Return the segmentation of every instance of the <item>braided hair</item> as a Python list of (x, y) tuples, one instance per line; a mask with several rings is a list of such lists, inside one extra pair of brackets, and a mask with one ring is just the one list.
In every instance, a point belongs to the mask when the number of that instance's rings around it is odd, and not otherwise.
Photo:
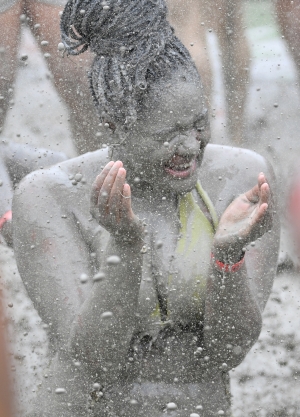
[(188, 51), (174, 34), (173, 30), (166, 19), (167, 10), (164, 0), (68, 0), (61, 18), (61, 28), (62, 40), (68, 55), (77, 55), (86, 51), (89, 47), (96, 55), (89, 75), (92, 94), (102, 121), (119, 122), (128, 126), (135, 122), (137, 117), (137, 112), (141, 107), (142, 99), (146, 90), (161, 78), (171, 73), (180, 66), (194, 66)]

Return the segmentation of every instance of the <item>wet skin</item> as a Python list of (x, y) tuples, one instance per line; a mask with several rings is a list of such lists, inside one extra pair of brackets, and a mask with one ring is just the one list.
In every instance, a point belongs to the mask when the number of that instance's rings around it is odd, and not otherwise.
[[(261, 324), (261, 313), (271, 289), (278, 249), (278, 224), (269, 185), (275, 187), (272, 171), (262, 157), (250, 151), (207, 144), (208, 128), (199, 80), (190, 76), (185, 81), (180, 73), (160, 87), (161, 95), (149, 94), (147, 111), (140, 115), (140, 120), (131, 128), (127, 141), (113, 151), (114, 162), (110, 162), (107, 150), (97, 151), (63, 163), (44, 172), (31, 174), (18, 188), (14, 201), (15, 250), (19, 269), (30, 296), (44, 322), (48, 324), (53, 356), (50, 379), (43, 383), (35, 410), (40, 415), (82, 416), (86, 414), (87, 396), (96, 416), (116, 415), (158, 417), (163, 416), (166, 403), (173, 401), (179, 406), (175, 416), (189, 416), (202, 403), (206, 417), (229, 408), (224, 381), (228, 369), (240, 363), (259, 335)], [(206, 271), (206, 299), (196, 309), (187, 296), (190, 282), (181, 283), (184, 265), (179, 265), (177, 291), (168, 294), (171, 318), (174, 324), (172, 337), (167, 338), (163, 349), (154, 349), (131, 363), (129, 349), (134, 333), (148, 333), (147, 301), (153, 284), (148, 285), (153, 269), (168, 275), (171, 255), (176, 263), (176, 248), (180, 227), (177, 208), (178, 195), (193, 189), (199, 177), (214, 204), (220, 221), (211, 249), (222, 262), (238, 262), (245, 246), (257, 238), (255, 246), (249, 246), (244, 266), (236, 273), (221, 273), (214, 267)], [(106, 278), (95, 282), (90, 278), (88, 284), (80, 284), (80, 274), (85, 273), (92, 277), (100, 268)], [(99, 383), (104, 393), (103, 401), (98, 400), (95, 382)], [(107, 264), (106, 259), (116, 254), (121, 261), (114, 265)], [(64, 387), (68, 393), (60, 396), (53, 394), (56, 387)], [(201, 361), (194, 354), (197, 346), (204, 349)], [(84, 177), (75, 186), (73, 176), (79, 173)], [(195, 195), (197, 203), (207, 213), (203, 201)], [(108, 311), (114, 313), (108, 320), (101, 314)], [(144, 245), (149, 248), (145, 255), (141, 250)], [(127, 399), (137, 399), (136, 407)], [(158, 248), (154, 243), (159, 241), (163, 244)], [(205, 321), (201, 331), (199, 321)], [(25, 211), (27, 223), (22, 220)]]
[[(0, 217), (2, 216), (11, 209), (13, 194), (13, 190), (20, 181), (24, 177), (29, 173), (35, 170), (45, 168), (67, 159), (67, 157), (62, 153), (20, 144), (3, 140), (0, 144), (0, 178), (1, 182), (0, 191)], [(2, 237), (8, 245), (12, 245), (12, 237), (11, 222), (7, 221), (1, 229), (0, 242)]]

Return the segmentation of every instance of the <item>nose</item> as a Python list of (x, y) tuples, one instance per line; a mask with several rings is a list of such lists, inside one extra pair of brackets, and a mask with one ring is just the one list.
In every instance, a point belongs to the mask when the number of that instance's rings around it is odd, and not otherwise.
[(181, 155), (196, 155), (199, 151), (199, 142), (193, 134), (192, 132), (185, 134), (181, 134), (177, 136), (170, 141), (170, 147), (173, 147), (178, 154)]

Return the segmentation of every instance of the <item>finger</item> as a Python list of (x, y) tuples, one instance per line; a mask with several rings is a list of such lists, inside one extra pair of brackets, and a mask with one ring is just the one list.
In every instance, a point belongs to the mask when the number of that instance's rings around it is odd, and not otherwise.
[(110, 161), (96, 178), (92, 185), (91, 196), (90, 201), (91, 207), (93, 207), (97, 206), (98, 202), (99, 192), (107, 175), (114, 164), (114, 161)]
[(248, 190), (245, 194), (246, 198), (253, 204), (258, 203), (260, 195), (259, 194), (259, 186), (257, 183), (252, 189)]
[(258, 184), (259, 188), (260, 188), (262, 184), (267, 183), (268, 183), (266, 179), (265, 175), (262, 171), (258, 176)]
[(262, 203), (258, 208), (255, 215), (252, 220), (253, 224), (257, 224), (262, 223), (267, 213), (268, 209), (268, 204), (266, 203)]
[(128, 218), (132, 217), (132, 213), (131, 196), (131, 189), (129, 185), (130, 184), (124, 184), (122, 192), (123, 200), (122, 199), (121, 213), (121, 217), (129, 219)]
[(121, 161), (116, 161), (105, 178), (98, 196), (98, 203), (99, 211), (106, 213), (108, 212), (108, 203), (110, 196), (111, 191), (116, 177), (119, 169), (123, 165)]
[(119, 168), (117, 175), (116, 175), (114, 183), (109, 197), (108, 207), (109, 211), (110, 214), (115, 217), (116, 221), (119, 222), (120, 218), (120, 213), (122, 202), (123, 197), (122, 196), (122, 192), (125, 181), (126, 175), (126, 170), (123, 168)]
[(270, 198), (270, 188), (268, 184), (266, 182), (262, 184), (260, 188), (260, 205), (265, 204), (263, 203), (269, 204)]

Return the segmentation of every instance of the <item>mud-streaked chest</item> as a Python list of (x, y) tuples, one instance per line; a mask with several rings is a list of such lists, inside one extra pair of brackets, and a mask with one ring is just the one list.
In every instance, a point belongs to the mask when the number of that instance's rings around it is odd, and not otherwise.
[(159, 230), (147, 239), (146, 250), (144, 256), (142, 280), (140, 289), (138, 314), (139, 318), (139, 324), (145, 332), (145, 326), (153, 331), (160, 329), (166, 321), (179, 322), (184, 325), (188, 325), (194, 322), (199, 322), (203, 318), (204, 310), (206, 282), (210, 266), (210, 254), (214, 230), (212, 225), (199, 208), (195, 206), (193, 200), (187, 198), (181, 203), (180, 212), (180, 225), (174, 234), (174, 228), (165, 222), (161, 226), (163, 233)]

